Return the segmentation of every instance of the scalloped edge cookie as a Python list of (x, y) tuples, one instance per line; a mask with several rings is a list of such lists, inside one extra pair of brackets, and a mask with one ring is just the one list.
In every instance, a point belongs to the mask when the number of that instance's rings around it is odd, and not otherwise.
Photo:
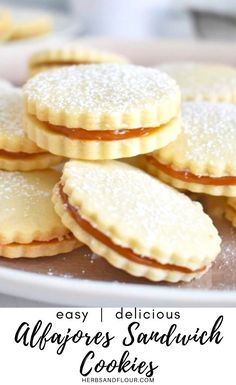
[(54, 154), (69, 158), (93, 160), (111, 159), (128, 157), (149, 152), (164, 146), (175, 139), (180, 132), (181, 128), (181, 121), (180, 117), (173, 119), (168, 123), (154, 129), (152, 133), (147, 136), (113, 141), (81, 140), (72, 139), (48, 129), (47, 123), (39, 121), (33, 116), (27, 114), (24, 120), (25, 130), (29, 138), (33, 141), (40, 147)]
[[(36, 116), (38, 120), (47, 122), (53, 125), (63, 126), (69, 128), (79, 128), (91, 131), (96, 130), (112, 130), (131, 129), (151, 127), (157, 127), (168, 122), (179, 114), (181, 99), (180, 91), (175, 81), (165, 74), (157, 70), (145, 67), (128, 64), (106, 64), (70, 66), (39, 74), (28, 81), (24, 87), (25, 109), (27, 113)], [(72, 91), (77, 95), (78, 87), (72, 90), (71, 85), (75, 84), (75, 78), (79, 82), (83, 81), (83, 87), (78, 100), (74, 100)], [(109, 83), (108, 74), (114, 83), (114, 87)], [(55, 99), (50, 98), (50, 93), (57, 95)], [(65, 88), (69, 93), (65, 97)], [(96, 89), (96, 99), (93, 93)], [(112, 91), (115, 95), (112, 101)], [(94, 83), (97, 78), (98, 84)]]
[[(182, 109), (182, 131), (175, 141), (145, 157), (146, 169), (150, 169), (151, 173), (157, 176), (162, 180), (175, 187), (192, 191), (207, 193), (211, 195), (235, 196), (236, 190), (236, 104), (220, 103), (198, 102), (184, 102)], [(148, 167), (148, 163), (153, 164)]]
[(209, 269), (210, 265), (202, 272), (185, 274), (181, 272), (173, 271), (165, 269), (156, 268), (134, 262), (122, 256), (106, 246), (84, 231), (67, 211), (58, 193), (58, 185), (56, 185), (53, 192), (53, 197), (52, 199), (57, 213), (61, 218), (64, 225), (69, 228), (76, 238), (80, 240), (85, 244), (88, 245), (93, 252), (105, 258), (110, 264), (119, 269), (123, 270), (132, 275), (138, 277), (144, 277), (154, 282), (160, 281), (175, 282), (184, 281), (188, 282), (195, 278), (200, 278)]
[(6, 156), (2, 156), (0, 149), (0, 169), (10, 171), (29, 171), (46, 169), (59, 164), (64, 161), (63, 157), (56, 156), (47, 152), (43, 152), (32, 154), (26, 154), (26, 158), (13, 158)]
[(39, 14), (35, 12), (32, 17), (30, 14), (29, 20), (18, 20), (18, 16), (17, 13), (15, 19), (13, 16), (13, 23), (12, 30), (10, 34), (10, 40), (15, 40), (28, 38), (36, 36), (43, 35), (49, 33), (52, 29), (52, 21), (51, 17), (47, 14)]
[(162, 164), (168, 165), (177, 171), (184, 171), (192, 173), (197, 176), (221, 177), (226, 176), (236, 176), (236, 154), (234, 149), (236, 148), (236, 105), (228, 103), (220, 103), (198, 102), (195, 101), (182, 103), (182, 131), (178, 138), (173, 143), (152, 154)]
[[(3, 223), (1, 223), (0, 238), (0, 242), (1, 246), (16, 244), (30, 244), (35, 241), (46, 242), (56, 239), (64, 239), (69, 235), (69, 231), (61, 222), (55, 213), (51, 201), (51, 192), (55, 183), (60, 179), (61, 172), (51, 169), (40, 171), (41, 170), (27, 172), (19, 171), (14, 172), (0, 171), (1, 182), (0, 186), (1, 194), (1, 203), (6, 202), (7, 206), (1, 209), (7, 212), (1, 212), (1, 218), (5, 218)], [(42, 215), (42, 221), (32, 222), (31, 217), (39, 214)], [(23, 216), (19, 224), (19, 214)], [(50, 211), (44, 213), (45, 207)], [(37, 210), (42, 206), (42, 212)], [(16, 217), (17, 211), (18, 219), (15, 223)], [(32, 211), (36, 209), (36, 214)], [(31, 223), (30, 227), (27, 223)], [(6, 194), (6, 200), (4, 200)]]
[(199, 193), (203, 193), (216, 196), (225, 196), (232, 197), (236, 196), (236, 186), (217, 186), (193, 183), (185, 182), (179, 179), (174, 178), (170, 176), (159, 170), (159, 169), (143, 159), (142, 162), (142, 168), (147, 172), (153, 176), (156, 177), (165, 183), (178, 189), (183, 190), (187, 190), (193, 192)]
[[(181, 89), (182, 97), (184, 101), (198, 101), (223, 102), (236, 103), (236, 70), (233, 66), (203, 62), (195, 62), (188, 61), (184, 62), (172, 62), (160, 64), (157, 68), (167, 73), (177, 81)], [(216, 80), (211, 83), (204, 80), (208, 75), (211, 80), (212, 78), (212, 74), (216, 74), (215, 77)], [(189, 85), (186, 87), (186, 78), (189, 78)], [(182, 84), (181, 78), (184, 79)], [(191, 77), (193, 81), (191, 85)], [(197, 78), (197, 84), (195, 83)]]
[(129, 63), (128, 59), (121, 55), (110, 52), (99, 50), (93, 48), (76, 45), (72, 46), (68, 45), (68, 46), (52, 49), (45, 49), (35, 53), (30, 58), (28, 67), (29, 77), (36, 75), (37, 73), (67, 65), (80, 64), (87, 64), (110, 63)]
[[(220, 250), (220, 239), (210, 217), (205, 214), (200, 204), (192, 201), (184, 195), (156, 181), (142, 171), (125, 163), (114, 161), (98, 162), (74, 161), (67, 162), (64, 168), (61, 180), (54, 188), (52, 198), (56, 211), (64, 223), (80, 241), (86, 241), (90, 248), (108, 260), (110, 256), (114, 261), (110, 263), (115, 264), (114, 259), (118, 253), (124, 263), (116, 262), (119, 266), (132, 274), (132, 265), (135, 271), (134, 275), (143, 275), (154, 280), (160, 280), (165, 279), (174, 281), (180, 279), (188, 280), (184, 275), (199, 276), (206, 271)], [(194, 246), (192, 240), (193, 230), (182, 248), (182, 234), (192, 221), (196, 227), (195, 221), (201, 228), (200, 238), (204, 244), (204, 249), (199, 242)], [(169, 218), (167, 210), (174, 210), (173, 219), (174, 223), (182, 219), (182, 210), (186, 210), (186, 221), (183, 215), (183, 225), (178, 232), (177, 240), (175, 237), (176, 227)], [(166, 222), (169, 232), (173, 231), (173, 236), (169, 238), (168, 231), (162, 229)], [(152, 191), (152, 196), (146, 204), (146, 194), (150, 195)], [(153, 237), (155, 231), (159, 232), (159, 237)], [(134, 203), (135, 199), (141, 200), (139, 204)], [(151, 228), (150, 224), (153, 219), (155, 223)], [(155, 205), (154, 195), (158, 199)], [(104, 212), (104, 205), (109, 208)], [(129, 223), (128, 231), (125, 223)], [(174, 241), (166, 242), (167, 238)], [(118, 204), (120, 198), (123, 203)], [(129, 204), (133, 211), (129, 211)], [(110, 206), (114, 200), (114, 205)], [(126, 219), (122, 218), (127, 215)], [(142, 225), (138, 225), (141, 221)]]
[(65, 160), (61, 157), (56, 156), (40, 148), (26, 136), (23, 127), (23, 102), (21, 90), (10, 85), (4, 86), (0, 96), (0, 169), (10, 171), (27, 171), (44, 169), (55, 165)]
[(34, 242), (30, 244), (25, 244), (15, 243), (3, 245), (0, 244), (0, 256), (13, 259), (18, 258), (34, 258), (52, 256), (65, 253), (70, 252), (79, 247), (83, 245), (73, 236), (66, 235), (68, 236), (62, 239), (54, 239), (49, 242)]

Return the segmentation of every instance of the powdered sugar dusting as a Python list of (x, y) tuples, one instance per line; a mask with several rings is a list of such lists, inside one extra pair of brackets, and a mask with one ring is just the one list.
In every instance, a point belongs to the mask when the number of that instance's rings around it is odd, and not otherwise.
[[(207, 253), (214, 253), (217, 246), (216, 229), (212, 226), (211, 221), (203, 212), (200, 204), (192, 202), (189, 198), (151, 177), (140, 170), (119, 162), (112, 161), (104, 162), (93, 162), (71, 161), (65, 165), (65, 175), (70, 176), (66, 181), (66, 186), (73, 191), (77, 199), (81, 214), (95, 226), (98, 221), (105, 224), (103, 231), (108, 237), (115, 227), (120, 234), (125, 234), (126, 239), (138, 239), (150, 247), (158, 246), (167, 252), (174, 250), (176, 254), (190, 256), (193, 252), (200, 258)], [(123, 237), (120, 237), (120, 244), (123, 245)]]
[(23, 126), (23, 108), (22, 91), (17, 88), (10, 87), (3, 90), (5, 91), (0, 93), (0, 133), (7, 134), (8, 137), (18, 137), (20, 138), (25, 137)]
[(0, 199), (11, 199), (13, 195), (14, 197), (21, 196), (22, 198), (33, 199), (39, 197), (49, 197), (51, 193), (50, 189), (42, 188), (41, 177), (41, 175), (27, 173), (21, 172), (8, 172), (0, 170)]
[(228, 66), (205, 63), (183, 62), (175, 62), (173, 63), (168, 63), (158, 66), (159, 69), (167, 73), (176, 80), (180, 87), (184, 99), (194, 99), (197, 97), (209, 98), (211, 96), (215, 97), (215, 100), (220, 100), (224, 95), (227, 99), (235, 93), (236, 87), (236, 69)]
[(100, 64), (98, 65), (82, 65), (63, 68), (40, 74), (30, 80), (24, 88), (25, 95), (32, 100), (38, 101), (40, 105), (46, 106), (56, 111), (73, 112), (73, 111), (98, 113), (103, 112), (114, 113), (129, 112), (136, 108), (147, 109), (164, 98), (172, 97), (178, 88), (175, 82), (167, 75), (155, 69), (147, 68), (141, 66), (113, 64)]
[(160, 150), (156, 153), (159, 158), (168, 158), (168, 154), (179, 155), (182, 163), (190, 164), (192, 162), (202, 163), (212, 167), (213, 171), (215, 166), (220, 164), (222, 169), (228, 164), (231, 169), (236, 169), (236, 105), (232, 104), (220, 103), (196, 102), (184, 102), (182, 109), (183, 131), (174, 142), (171, 143), (166, 147)]
[(36, 240), (43, 234), (48, 234), (49, 230), (55, 228), (62, 229), (61, 234), (60, 231), (54, 235), (59, 236), (66, 232), (60, 220), (55, 213), (53, 205), (51, 201), (52, 188), (59, 179), (60, 174), (52, 170), (44, 170), (46, 171), (23, 172), (12, 172), (0, 171), (0, 210), (1, 214), (0, 229), (0, 241), (12, 234), (20, 234), (28, 240), (33, 233)]

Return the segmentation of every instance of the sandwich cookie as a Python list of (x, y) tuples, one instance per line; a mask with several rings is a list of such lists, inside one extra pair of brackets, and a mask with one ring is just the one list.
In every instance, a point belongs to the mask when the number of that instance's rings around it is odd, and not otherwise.
[(0, 169), (11, 171), (17, 170), (21, 171), (25, 171), (39, 169), (44, 169), (62, 162), (63, 158), (51, 154), (40, 148), (26, 136), (23, 127), (23, 103), (22, 92), (20, 89), (5, 85), (2, 89), (0, 84)]
[(225, 217), (231, 222), (234, 227), (236, 227), (236, 198), (229, 198), (226, 203), (224, 207), (225, 213)]
[(33, 54), (29, 62), (29, 77), (31, 77), (38, 73), (55, 68), (71, 65), (80, 64), (89, 64), (112, 63), (127, 63), (128, 61), (126, 58), (120, 55), (108, 52), (96, 50), (92, 48), (87, 48), (82, 46), (76, 45), (53, 49), (47, 49), (37, 52)]
[(206, 194), (221, 196), (236, 196), (236, 105), (224, 103), (194, 102), (184, 102), (182, 109), (182, 113), (183, 129), (177, 139), (162, 149), (144, 157), (145, 169), (150, 173), (165, 182), (177, 188)]
[(179, 84), (181, 91), (183, 100), (203, 100), (215, 102), (228, 102), (236, 103), (236, 68), (224, 65), (214, 64), (187, 62), (176, 62), (172, 63), (167, 63), (156, 67), (169, 74)]
[(192, 201), (186, 196), (157, 180), (139, 169), (118, 161), (94, 162), (78, 161), (74, 160), (66, 163), (61, 180), (55, 187), (53, 193), (53, 201), (56, 211), (63, 223), (74, 235), (79, 240), (89, 246), (92, 251), (106, 259), (110, 264), (135, 276), (142, 276), (154, 281), (167, 281), (171, 282), (186, 281), (199, 277), (207, 271), (220, 250), (220, 238), (210, 218), (204, 213), (201, 204)]
[(37, 145), (52, 153), (70, 158), (92, 160), (121, 158), (149, 152), (157, 148), (161, 148), (176, 138), (181, 128), (179, 115), (180, 103), (180, 91), (174, 80), (167, 75), (155, 69), (126, 64), (92, 64), (67, 67), (38, 74), (27, 83), (24, 89), (25, 103), (25, 129), (30, 139), (35, 141)]
[(62, 224), (60, 219), (56, 214), (51, 201), (51, 195), (53, 186), (57, 183), (60, 177), (59, 173), (53, 170), (44, 170), (46, 171), (23, 172), (12, 172), (0, 171), (0, 210), (1, 214), (0, 229), (0, 256), (11, 258), (15, 258), (24, 257), (31, 258), (54, 255), (71, 251), (80, 245), (67, 228)]
[(12, 30), (10, 36), (11, 40), (31, 38), (32, 37), (42, 35), (48, 33), (52, 30), (52, 18), (47, 13), (29, 9), (30, 10), (16, 10), (13, 14), (13, 21)]

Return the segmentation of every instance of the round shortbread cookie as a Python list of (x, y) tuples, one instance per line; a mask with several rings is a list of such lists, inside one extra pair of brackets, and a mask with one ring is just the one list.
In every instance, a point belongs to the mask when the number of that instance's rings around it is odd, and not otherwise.
[(182, 122), (183, 129), (177, 139), (165, 147), (144, 158), (147, 170), (164, 181), (178, 188), (185, 189), (195, 192), (203, 192), (214, 195), (236, 196), (236, 107), (234, 104), (201, 102), (184, 102), (182, 109)]
[(111, 159), (116, 159), (134, 156), (138, 154), (148, 153), (156, 149), (161, 148), (176, 139), (181, 129), (181, 121), (179, 117), (171, 120), (170, 122), (155, 129), (147, 136), (128, 139), (121, 139), (112, 141), (94, 140), (75, 140), (67, 137), (50, 129), (49, 125), (45, 122), (40, 121), (31, 115), (27, 114), (25, 117), (25, 130), (29, 138), (37, 144), (37, 145), (55, 155), (76, 159), (98, 160)]
[(26, 170), (43, 169), (59, 163), (64, 159), (51, 154), (40, 148), (26, 136), (23, 127), (23, 105), (22, 90), (11, 86), (6, 85), (0, 92), (0, 169), (26, 171)]
[(73, 44), (64, 47), (52, 49), (45, 49), (40, 51), (33, 54), (29, 61), (29, 77), (36, 75), (37, 73), (67, 65), (80, 64), (112, 63), (127, 63), (128, 61), (125, 57), (120, 55), (87, 47), (82, 46)]
[(165, 63), (156, 67), (169, 74), (179, 84), (181, 91), (183, 100), (206, 100), (214, 102), (216, 101), (223, 102), (231, 102), (236, 103), (236, 69), (233, 67), (217, 64), (190, 62), (175, 62), (171, 63)]
[(60, 219), (55, 212), (51, 200), (51, 195), (53, 187), (60, 177), (60, 173), (53, 170), (45, 170), (47, 171), (23, 172), (10, 172), (0, 171), (0, 210), (1, 214), (0, 229), (0, 255), (12, 258), (25, 257), (32, 257), (56, 254), (67, 251), (71, 251), (78, 246), (78, 242), (76, 242), (67, 228), (62, 223)]
[(4, 245), (0, 245), (0, 256), (4, 256), (4, 257), (13, 259), (18, 258), (31, 258), (46, 257), (65, 253), (70, 252), (77, 248), (81, 246), (81, 243), (77, 241), (77, 239), (73, 235), (69, 235), (61, 239), (54, 239), (51, 241), (45, 242), (41, 242), (33, 241), (32, 243), (26, 244), (15, 243)]
[[(77, 238), (85, 243), (96, 253), (100, 254), (109, 262), (115, 266), (125, 270), (134, 275), (146, 277), (153, 280), (167, 280), (173, 282), (181, 280), (188, 280), (201, 275), (206, 271), (220, 250), (220, 239), (210, 218), (204, 213), (200, 204), (192, 201), (184, 195), (158, 181), (139, 169), (124, 163), (115, 161), (99, 162), (71, 161), (65, 165), (61, 182), (54, 189), (53, 200), (56, 210), (63, 222)], [(110, 240), (112, 246), (103, 241), (94, 231), (98, 232)], [(123, 254), (128, 251), (138, 255), (138, 261)], [(80, 221), (85, 221), (90, 228), (89, 232)], [(145, 263), (147, 258), (150, 263)], [(154, 264), (159, 263), (159, 268)], [(80, 219), (74, 216), (78, 215)]]
[(13, 171), (22, 171), (43, 170), (49, 168), (56, 165), (64, 160), (64, 158), (56, 156), (48, 152), (42, 152), (33, 154), (19, 153), (11, 153), (0, 150), (0, 170)]
[(16, 9), (13, 13), (13, 23), (12, 30), (10, 35), (10, 39), (23, 39), (32, 37), (48, 33), (52, 30), (52, 19), (47, 13), (36, 10), (26, 10)]
[(26, 111), (30, 114), (35, 115), (39, 120), (48, 122), (53, 125), (60, 125), (70, 128), (79, 128), (87, 130), (112, 130), (131, 129), (147, 127), (157, 127), (168, 122), (179, 114), (180, 102), (180, 92), (176, 82), (167, 75), (155, 69), (126, 64), (90, 64), (65, 67), (37, 75), (28, 81), (24, 88)]

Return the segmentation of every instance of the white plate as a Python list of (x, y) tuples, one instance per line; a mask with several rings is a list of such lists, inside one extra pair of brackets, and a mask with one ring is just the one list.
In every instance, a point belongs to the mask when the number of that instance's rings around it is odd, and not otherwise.
[[(205, 196), (203, 200), (205, 208), (211, 215), (223, 238), (222, 251), (210, 271), (202, 278), (191, 283), (174, 285), (152, 283), (146, 280), (133, 277), (107, 264), (104, 260), (93, 255), (87, 248), (83, 248), (70, 254), (32, 260), (23, 259), (14, 261), (0, 258), (0, 292), (29, 299), (47, 302), (53, 304), (72, 306), (198, 306), (236, 306), (236, 230), (233, 230), (228, 222), (222, 218), (222, 210), (223, 200)], [(187, 59), (202, 60), (216, 62), (236, 63), (236, 52), (230, 44), (226, 44), (174, 41), (118, 41), (103, 39), (82, 39), (81, 42), (100, 48), (109, 49), (128, 56), (137, 63), (153, 65), (166, 60)]]

